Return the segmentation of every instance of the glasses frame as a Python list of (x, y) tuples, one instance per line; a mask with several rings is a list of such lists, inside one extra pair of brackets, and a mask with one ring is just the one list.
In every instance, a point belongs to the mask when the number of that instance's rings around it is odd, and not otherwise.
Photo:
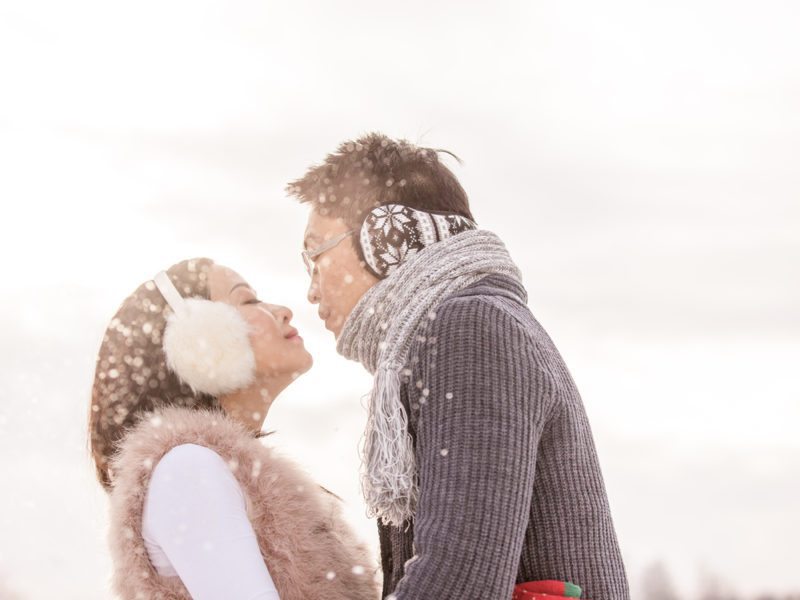
[(322, 244), (313, 250), (303, 250), (301, 253), (306, 269), (310, 277), (313, 277), (316, 268), (315, 261), (321, 254), (333, 248), (346, 238), (358, 231), (359, 229), (355, 228), (341, 234), (330, 240)]

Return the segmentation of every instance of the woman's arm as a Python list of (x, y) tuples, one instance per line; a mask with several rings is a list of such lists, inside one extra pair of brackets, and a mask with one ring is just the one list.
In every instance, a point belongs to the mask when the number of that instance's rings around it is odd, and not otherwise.
[(200, 445), (184, 444), (171, 449), (155, 467), (149, 484), (143, 516), (142, 532), (155, 567), (167, 560), (195, 600), (280, 600), (261, 554), (254, 531), (246, 513), (245, 500), (241, 487), (226, 463), (216, 452)]

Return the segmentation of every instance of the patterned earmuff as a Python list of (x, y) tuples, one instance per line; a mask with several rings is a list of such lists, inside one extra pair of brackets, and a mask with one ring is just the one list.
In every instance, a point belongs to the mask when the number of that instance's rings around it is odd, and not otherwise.
[(477, 224), (466, 217), (450, 213), (428, 212), (397, 204), (389, 204), (374, 208), (368, 213), (360, 229), (359, 240), (367, 268), (379, 279), (385, 278), (395, 270), (409, 257), (430, 245), (468, 230), (477, 229)]
[(183, 298), (166, 272), (161, 272), (152, 280), (174, 312), (167, 318), (167, 324), (163, 337), (163, 347), (169, 369), (196, 392), (218, 396), (249, 386), (255, 379), (255, 359), (249, 339), (249, 325), (232, 305), (199, 298)]

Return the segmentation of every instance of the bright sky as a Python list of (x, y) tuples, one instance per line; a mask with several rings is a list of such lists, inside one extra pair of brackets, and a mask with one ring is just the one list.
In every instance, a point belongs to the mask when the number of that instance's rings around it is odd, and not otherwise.
[(365, 416), (360, 400), (371, 383), (364, 369), (335, 355), (334, 342), (305, 300), (306, 278), (299, 255), (306, 210), (285, 198), (283, 186), (345, 139), (373, 129), (457, 153), (465, 165), (454, 165), (481, 225), (502, 235), (523, 271), (532, 310), (555, 340), (581, 390), (593, 426), (617, 528), (635, 595), (642, 570), (657, 559), (666, 562), (678, 587), (688, 593), (710, 573), (745, 593), (800, 589), (796, 541), (800, 536), (800, 379), (800, 286), (796, 272), (800, 254), (800, 7), (795, 2), (734, 0), (499, 2), (290, 2), (57, 2), (0, 3), (0, 249), (4, 276), (0, 281), (0, 457), (0, 578), (21, 598), (107, 599), (106, 499), (95, 483), (85, 451), (85, 420), (95, 352), (107, 322), (124, 296), (157, 271), (183, 258), (205, 255), (239, 270), (267, 300), (290, 305), (317, 365), (280, 398), (266, 420), (276, 442), (350, 503), (349, 519), (375, 549), (375, 524), (364, 517), (358, 489), (356, 450)]

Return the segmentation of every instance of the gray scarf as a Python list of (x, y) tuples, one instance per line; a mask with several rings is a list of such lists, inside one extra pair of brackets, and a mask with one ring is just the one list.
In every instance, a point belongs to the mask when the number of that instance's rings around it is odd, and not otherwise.
[(384, 524), (391, 523), (398, 526), (414, 515), (419, 493), (413, 446), (408, 429), (408, 417), (400, 399), (400, 374), (407, 364), (415, 333), (430, 319), (436, 319), (435, 310), (442, 300), (488, 275), (501, 273), (521, 282), (521, 275), (498, 236), (485, 230), (469, 230), (431, 245), (412, 255), (390, 275), (369, 289), (356, 305), (345, 323), (337, 344), (337, 351), (346, 358), (360, 362), (374, 377), (368, 410), (368, 419), (361, 452), (361, 484), (370, 517), (380, 517)]

